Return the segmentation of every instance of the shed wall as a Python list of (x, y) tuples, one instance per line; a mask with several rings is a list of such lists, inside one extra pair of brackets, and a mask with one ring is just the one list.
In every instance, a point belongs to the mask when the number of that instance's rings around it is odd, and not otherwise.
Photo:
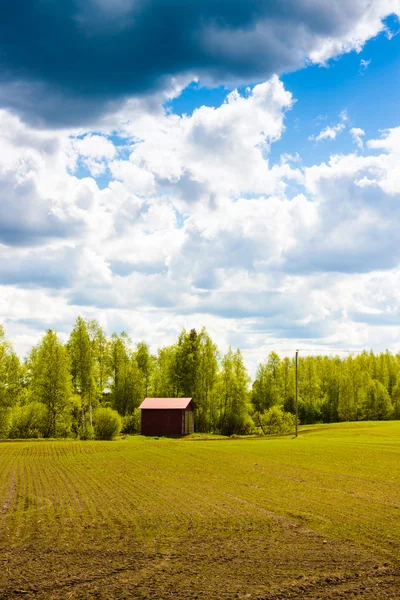
[(141, 424), (141, 431), (142, 435), (155, 435), (180, 436), (184, 434), (184, 420), (183, 415), (184, 411), (177, 409), (160, 409), (156, 410), (148, 409), (142, 409)]

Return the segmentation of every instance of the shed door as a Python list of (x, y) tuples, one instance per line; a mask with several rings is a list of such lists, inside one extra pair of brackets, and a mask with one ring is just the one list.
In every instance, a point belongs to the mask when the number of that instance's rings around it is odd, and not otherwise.
[(184, 434), (187, 435), (188, 435), (189, 431), (189, 415), (188, 411), (185, 411), (184, 414), (185, 418), (184, 421)]
[(194, 432), (194, 418), (193, 411), (186, 410), (185, 413), (185, 418), (184, 435), (188, 435)]

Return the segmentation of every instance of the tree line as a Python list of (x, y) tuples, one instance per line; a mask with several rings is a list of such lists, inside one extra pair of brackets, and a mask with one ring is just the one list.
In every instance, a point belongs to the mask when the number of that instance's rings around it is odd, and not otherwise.
[[(294, 425), (295, 401), (295, 358), (281, 358), (274, 351), (258, 366), (254, 381), (250, 379), (240, 351), (230, 349), (222, 356), (204, 327), (200, 332), (182, 330), (175, 344), (161, 348), (154, 356), (145, 341), (134, 344), (125, 332), (108, 337), (97, 321), (78, 317), (66, 344), (61, 343), (55, 331), (48, 330), (26, 359), (21, 362), (0, 326), (0, 438), (73, 437), (84, 439), (105, 436), (104, 431), (135, 433), (140, 432), (140, 414), (138, 407), (145, 397), (192, 397), (196, 405), (196, 431), (228, 435), (258, 433), (277, 433), (291, 430)], [(365, 351), (355, 356), (310, 356), (300, 357), (298, 366), (299, 412), (300, 422), (304, 424), (343, 421), (400, 419), (400, 355), (387, 352), (377, 354)]]

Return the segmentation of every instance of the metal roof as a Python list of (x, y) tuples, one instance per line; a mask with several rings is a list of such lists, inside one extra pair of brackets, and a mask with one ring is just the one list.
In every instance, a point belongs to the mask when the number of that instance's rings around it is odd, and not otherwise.
[(192, 400), (192, 398), (146, 398), (139, 407), (141, 409), (179, 409), (183, 410), (186, 409)]

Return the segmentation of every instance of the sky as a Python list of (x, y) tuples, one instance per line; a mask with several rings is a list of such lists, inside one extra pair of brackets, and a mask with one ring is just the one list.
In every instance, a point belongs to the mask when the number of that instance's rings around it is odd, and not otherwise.
[(190, 0), (73, 0), (68, 1), (0, 0), (0, 319), (8, 338), (23, 357), (50, 327), (65, 341), (78, 315), (97, 319), (108, 333), (126, 331), (135, 343), (146, 339), (152, 350), (173, 343), (182, 329), (206, 327), (223, 352), (230, 346), (241, 348), (250, 371), (273, 350), (289, 356), (297, 349), (330, 354), (350, 350), (400, 350), (400, 103), (400, 0)]

